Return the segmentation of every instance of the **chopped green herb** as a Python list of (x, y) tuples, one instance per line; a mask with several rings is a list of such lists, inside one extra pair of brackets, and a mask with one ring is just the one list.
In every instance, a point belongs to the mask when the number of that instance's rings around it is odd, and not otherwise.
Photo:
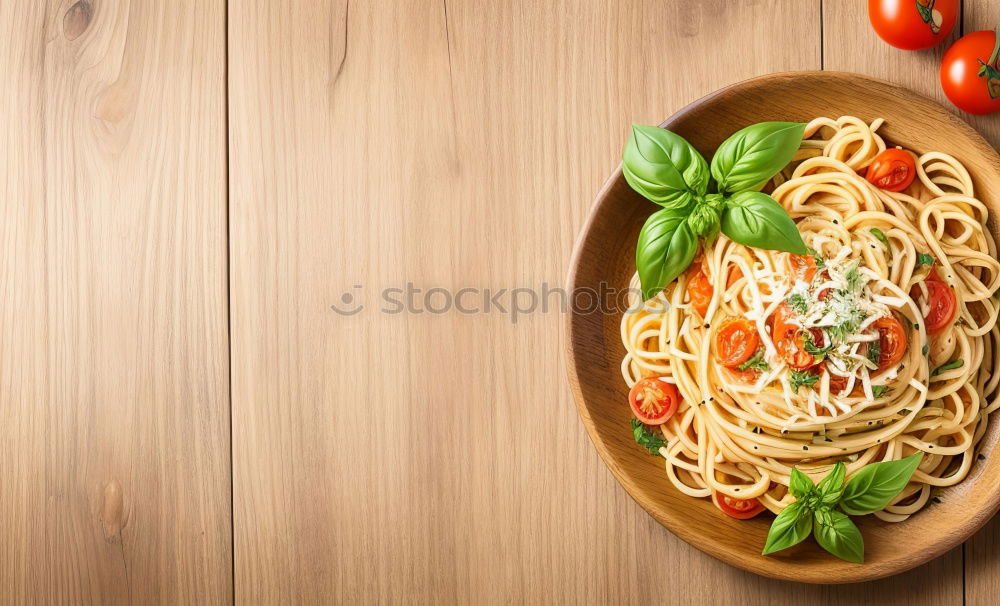
[(929, 345), (925, 343), (922, 349), (922, 354), (926, 356), (929, 352)]
[(807, 312), (809, 305), (805, 296), (800, 293), (795, 293), (790, 295), (786, 299), (786, 303), (799, 314), (804, 314)]
[(789, 386), (793, 392), (798, 392), (799, 387), (803, 386), (807, 387), (811, 387), (815, 385), (819, 377), (812, 373), (806, 371), (792, 370), (789, 377)]
[(964, 362), (962, 359), (957, 359), (949, 362), (937, 368), (932, 372), (932, 376), (937, 376), (937, 375), (950, 370), (960, 368), (963, 366)]
[(877, 399), (880, 398), (888, 392), (889, 390), (888, 386), (880, 385), (872, 386), (873, 397)]
[(845, 272), (844, 277), (847, 283), (849, 293), (850, 292), (858, 292), (862, 284), (862, 276), (859, 270), (860, 260), (858, 260)]
[(917, 258), (916, 266), (919, 267), (925, 265), (932, 265), (935, 261), (934, 257), (928, 254), (920, 253)]
[(667, 442), (660, 437), (650, 432), (648, 428), (634, 417), (631, 421), (631, 426), (636, 443), (645, 448), (653, 455), (658, 455), (659, 448), (667, 445)]
[(877, 228), (872, 228), (870, 231), (874, 237), (884, 244), (887, 249), (891, 248), (890, 247), (889, 241), (885, 234), (881, 230)]
[(874, 364), (878, 365), (881, 355), (881, 349), (880, 340), (869, 342), (867, 350), (867, 359)]
[(816, 357), (820, 361), (834, 348), (832, 343), (824, 347), (818, 347), (815, 343), (813, 335), (810, 331), (805, 331), (803, 334), (804, 348), (806, 352)]
[(737, 366), (737, 370), (744, 371), (750, 370), (765, 371), (771, 370), (769, 364), (765, 361), (761, 352), (757, 352), (754, 356)]

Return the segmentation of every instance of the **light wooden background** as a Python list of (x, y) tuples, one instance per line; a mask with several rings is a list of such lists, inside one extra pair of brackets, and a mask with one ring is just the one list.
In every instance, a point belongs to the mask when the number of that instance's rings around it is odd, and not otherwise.
[[(826, 588), (774, 582), (726, 566), (685, 545), (647, 516), (618, 486), (589, 443), (565, 385), (559, 313), (537, 313), (512, 324), (509, 314), (380, 314), (377, 295), (384, 287), (534, 287), (562, 285), (574, 239), (603, 180), (614, 169), (630, 122), (656, 123), (688, 102), (729, 83), (773, 71), (826, 68), (878, 75), (944, 101), (937, 83), (938, 50), (907, 54), (884, 45), (869, 29), (863, 0), (706, 1), (506, 0), (312, 1), (132, 0), (22, 0), (0, 3), (0, 336), (0, 603), (450, 603), (993, 604), (1000, 593), (1000, 522), (993, 523), (963, 547), (919, 569), (883, 582)], [(990, 0), (965, 0), (962, 28), (968, 32), (1000, 24), (1000, 5)], [(369, 307), (352, 317), (330, 311), (345, 291)], [(971, 120), (995, 145), (1000, 144), (1000, 117)]]

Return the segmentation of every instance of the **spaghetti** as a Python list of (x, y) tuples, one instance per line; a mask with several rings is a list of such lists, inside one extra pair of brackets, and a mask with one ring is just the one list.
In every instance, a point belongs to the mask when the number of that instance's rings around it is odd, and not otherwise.
[[(621, 373), (630, 386), (648, 376), (674, 384), (683, 398), (676, 413), (660, 427), (667, 444), (659, 449), (670, 481), (683, 493), (697, 498), (718, 493), (739, 500), (755, 498), (776, 514), (794, 500), (787, 488), (793, 466), (818, 481), (838, 462), (845, 462), (848, 476), (870, 462), (897, 460), (921, 450), (925, 456), (907, 486), (877, 517), (899, 522), (928, 504), (934, 488), (957, 484), (968, 474), (990, 413), (998, 408), (998, 304), (993, 294), (1000, 286), (1000, 271), (995, 242), (985, 227), (988, 209), (976, 197), (969, 173), (954, 157), (932, 151), (916, 158), (917, 181), (899, 193), (873, 187), (861, 174), (887, 146), (878, 133), (881, 124), (848, 117), (813, 119), (793, 161), (769, 183), (771, 195), (796, 221), (803, 240), (816, 254), (806, 257), (742, 246), (721, 235), (703, 249), (700, 261), (637, 311), (624, 314), (620, 334), (627, 351)], [(731, 360), (721, 348), (720, 335), (737, 320), (757, 347)], [(702, 301), (695, 301), (691, 290), (698, 279), (706, 285)], [(952, 318), (939, 301), (954, 300)]]

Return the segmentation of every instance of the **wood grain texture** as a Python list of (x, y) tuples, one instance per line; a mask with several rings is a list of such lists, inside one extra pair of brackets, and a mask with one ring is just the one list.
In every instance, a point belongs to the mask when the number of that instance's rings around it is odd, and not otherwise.
[[(290, 6), (231, 5), (232, 270), (237, 596), (245, 600), (467, 602), (545, 601), (622, 602), (650, 599), (678, 603), (956, 604), (962, 601), (961, 552), (953, 552), (912, 573), (869, 585), (810, 587), (764, 579), (728, 567), (683, 544), (637, 507), (614, 481), (584, 436), (564, 386), (558, 316), (535, 313), (513, 325), (506, 315), (379, 314), (371, 308), (348, 318), (329, 311), (345, 291), (376, 305), (379, 290), (412, 280), (419, 287), (560, 285), (571, 245), (602, 179), (617, 165), (628, 122), (656, 122), (701, 94), (760, 72), (817, 67), (819, 53), (801, 41), (818, 39), (818, 3), (652, 3), (485, 6), (454, 2), (408, 4), (401, 8), (336, 4), (309, 11)], [(743, 26), (763, 29), (746, 49)], [(665, 568), (684, 571), (658, 584)]]
[[(1000, 590), (1000, 527), (1000, 520), (995, 519), (965, 544), (965, 585), (966, 603), (972, 606), (984, 606), (996, 603)], [(992, 0), (965, 0), (963, 4), (963, 32), (967, 33), (987, 29), (992, 29), (1000, 25), (1000, 4)], [(1000, 150), (1000, 115), (995, 114), (991, 116), (964, 116)]]
[(226, 252), (224, 6), (220, 1), (196, 0), (166, 3), (56, 1), (0, 3), (0, 81), (5, 91), (0, 100), (0, 362), (0, 601), (13, 604), (224, 603), (231, 601)]

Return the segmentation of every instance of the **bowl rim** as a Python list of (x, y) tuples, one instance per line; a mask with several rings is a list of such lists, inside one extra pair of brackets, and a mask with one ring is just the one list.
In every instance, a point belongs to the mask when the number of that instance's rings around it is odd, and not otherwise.
[[(575, 355), (574, 343), (579, 339), (576, 324), (577, 315), (571, 306), (563, 322), (563, 353), (567, 376), (577, 411), (590, 439), (602, 460), (631, 499), (671, 533), (695, 548), (729, 565), (770, 578), (816, 584), (841, 584), (876, 580), (904, 572), (935, 559), (964, 542), (984, 526), (1000, 508), (1000, 490), (994, 491), (984, 507), (975, 512), (965, 523), (914, 557), (901, 549), (901, 555), (882, 561), (880, 565), (864, 564), (848, 570), (833, 578), (818, 576), (813, 572), (786, 565), (760, 567), (738, 557), (701, 534), (673, 524), (656, 510), (658, 504), (648, 497), (627, 472), (618, 465), (609, 448), (600, 435), (583, 396)], [(823, 70), (797, 70), (771, 73), (750, 78), (726, 86), (690, 102), (661, 122), (659, 126), (665, 128), (686, 118), (689, 114), (722, 97), (791, 77), (827, 78), (834, 81), (857, 80), (895, 91), (921, 102), (932, 104), (941, 110), (944, 117), (975, 144), (976, 151), (1000, 166), (1000, 154), (979, 132), (935, 100), (922, 94), (878, 78), (850, 72)], [(607, 193), (623, 179), (621, 162), (601, 186), (576, 237), (566, 276), (566, 292), (573, 293), (578, 286), (580, 265), (585, 244), (603, 205), (607, 204)]]

